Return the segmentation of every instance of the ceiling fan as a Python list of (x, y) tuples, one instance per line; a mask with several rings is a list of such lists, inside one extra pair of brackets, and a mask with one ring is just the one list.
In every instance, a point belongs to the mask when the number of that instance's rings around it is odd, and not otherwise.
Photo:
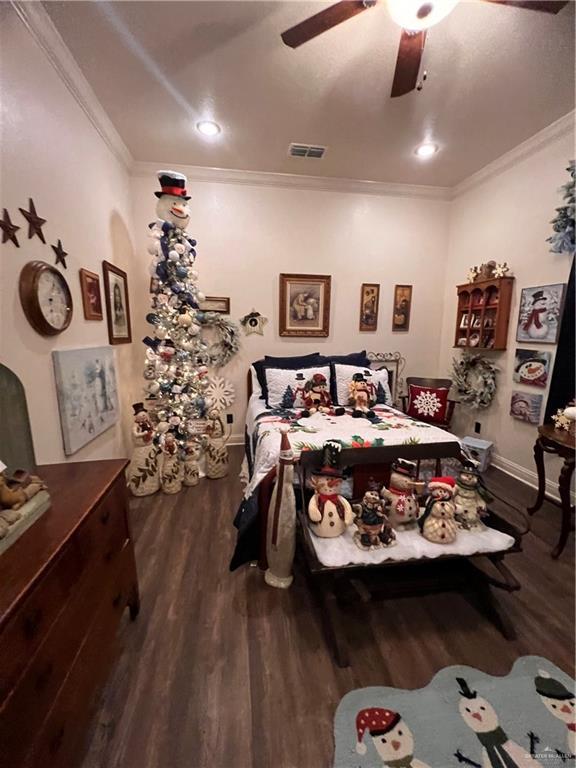
[[(417, 87), (427, 29), (445, 18), (455, 7), (460, 0), (386, 0), (389, 12), (393, 19), (402, 29), (391, 94), (393, 98), (409, 93)], [(281, 36), (284, 43), (291, 48), (297, 47), (358, 14), (375, 6), (378, 0), (343, 0), (316, 14), (286, 31)], [(568, 4), (568, 0), (483, 0), (483, 1), (540, 12), (555, 14)]]

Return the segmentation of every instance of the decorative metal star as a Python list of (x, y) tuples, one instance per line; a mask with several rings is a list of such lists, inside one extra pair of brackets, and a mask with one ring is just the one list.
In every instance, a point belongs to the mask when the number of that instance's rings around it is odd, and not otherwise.
[(495, 266), (493, 274), (497, 278), (505, 277), (507, 272), (509, 272), (509, 268), (506, 261)]
[(239, 320), (246, 335), (254, 334), (264, 335), (264, 326), (269, 320), (254, 309), (252, 311)]
[(60, 238), (58, 242), (57, 246), (51, 244), (51, 247), (56, 255), (56, 265), (61, 264), (66, 270), (67, 266), (65, 259), (68, 255), (68, 253), (64, 251)]
[(2, 220), (0, 220), (0, 228), (2, 231), (2, 244), (11, 241), (18, 247), (20, 247), (15, 233), (20, 229), (20, 227), (12, 223), (8, 212), (4, 207)]
[(45, 245), (46, 241), (42, 229), (43, 224), (46, 223), (46, 220), (38, 216), (32, 198), (29, 198), (29, 211), (19, 207), (19, 210), (28, 222), (29, 227), (28, 230), (28, 238), (31, 239), (36, 234)]

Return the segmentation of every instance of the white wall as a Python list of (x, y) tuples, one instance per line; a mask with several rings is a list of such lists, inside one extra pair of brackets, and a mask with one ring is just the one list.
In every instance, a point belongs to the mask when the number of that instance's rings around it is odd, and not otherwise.
[[(104, 345), (108, 343), (106, 322), (84, 321), (78, 271), (81, 266), (101, 274), (101, 260), (111, 261), (133, 274), (130, 210), (130, 193), (128, 173), (112, 154), (53, 68), (43, 52), (7, 3), (2, 3), (0, 8), (1, 92), (2, 125), (0, 163), (1, 207), (7, 208), (14, 223), (22, 227), (18, 233), (20, 249), (9, 243), (0, 245), (0, 359), (20, 377), (25, 387), (31, 419), (37, 461), (41, 464), (65, 460), (62, 444), (51, 355), (51, 350)], [(50, 244), (59, 238), (69, 255), (67, 269), (63, 271), (72, 293), (74, 314), (71, 326), (58, 337), (42, 337), (33, 330), (24, 316), (18, 297), (18, 279), (21, 269), (28, 261), (38, 259), (53, 264), (55, 259)], [(71, 461), (127, 456), (126, 427), (129, 422), (128, 393), (122, 386), (124, 427), (120, 424), (101, 435), (73, 456)], [(36, 237), (28, 241), (26, 223), (17, 208), (27, 206), (29, 197), (33, 198), (39, 215), (48, 220), (43, 229), (47, 245)], [(133, 345), (116, 346), (117, 372), (120, 384), (131, 377)]]
[[(242, 351), (224, 371), (236, 387), (237, 399), (234, 409), (234, 439), (242, 438), (246, 398), (246, 373), (251, 362), (265, 355), (291, 355), (303, 352), (344, 353), (365, 348), (376, 351), (399, 351), (407, 358), (406, 374), (435, 375), (438, 365), (443, 304), (443, 278), (450, 202), (419, 199), (189, 181), (192, 217), (188, 231), (198, 240), (196, 264), (200, 274), (199, 285), (205, 294), (231, 297), (231, 318), (236, 320), (254, 308), (269, 318), (264, 337), (242, 335)], [(331, 274), (332, 278), (331, 326), (329, 338), (304, 339), (280, 338), (278, 332), (278, 276), (281, 272)], [(146, 252), (148, 223), (154, 220), (156, 177), (153, 172), (133, 178), (135, 240), (143, 268), (134, 294), (133, 321), (138, 339), (151, 331), (143, 319), (148, 310), (149, 257)], [(381, 283), (379, 322), (376, 333), (358, 332), (360, 290), (362, 282)], [(394, 283), (414, 285), (411, 323), (409, 333), (391, 333)], [(186, 173), (185, 166), (174, 169)]]
[(542, 412), (543, 416), (548, 391), (516, 384), (512, 379), (515, 349), (519, 347), (540, 349), (555, 354), (557, 346), (548, 344), (517, 343), (515, 339), (521, 288), (568, 281), (571, 260), (568, 256), (551, 254), (546, 239), (551, 233), (550, 222), (562, 200), (557, 189), (569, 179), (565, 169), (574, 154), (574, 134), (568, 133), (542, 146), (538, 151), (509, 168), (464, 192), (453, 201), (450, 216), (448, 255), (446, 267), (444, 317), (441, 348), (441, 371), (450, 372), (452, 358), (460, 353), (453, 349), (457, 302), (455, 285), (465, 282), (469, 267), (493, 259), (498, 262), (507, 261), (515, 278), (507, 348), (505, 352), (486, 353), (500, 366), (497, 394), (491, 406), (485, 411), (475, 412), (463, 406), (457, 408), (456, 430), (460, 435), (473, 434), (474, 421), (480, 421), (482, 426), (479, 437), (494, 441), (496, 454), (503, 458), (502, 466), (528, 480), (534, 481), (533, 445), (536, 437), (536, 427), (514, 419), (509, 415), (511, 392), (516, 389), (544, 395)]

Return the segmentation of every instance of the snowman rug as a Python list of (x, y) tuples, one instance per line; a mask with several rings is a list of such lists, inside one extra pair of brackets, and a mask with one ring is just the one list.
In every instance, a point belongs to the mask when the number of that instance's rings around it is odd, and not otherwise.
[(442, 669), (424, 689), (406, 690), (384, 687), (372, 687), (350, 691), (340, 702), (335, 715), (335, 768), (448, 768), (459, 766), (475, 768), (576, 768), (576, 727), (574, 681), (545, 658), (533, 656), (518, 658), (508, 676), (494, 677), (471, 667), (453, 666)]

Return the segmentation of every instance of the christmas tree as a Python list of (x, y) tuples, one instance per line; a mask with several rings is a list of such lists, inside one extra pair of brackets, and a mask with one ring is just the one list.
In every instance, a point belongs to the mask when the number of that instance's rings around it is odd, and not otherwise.
[[(141, 403), (135, 404), (134, 453), (129, 473), (129, 485), (138, 496), (154, 492), (160, 485), (166, 493), (177, 493), (183, 484), (192, 485), (197, 482), (199, 452), (209, 441), (211, 424), (221, 415), (222, 404), (217, 405), (210, 395), (212, 382), (209, 376), (209, 367), (219, 367), (225, 364), (238, 349), (238, 335), (235, 325), (217, 313), (200, 311), (200, 304), (205, 298), (197, 286), (198, 273), (194, 267), (196, 242), (186, 231), (190, 215), (185, 175), (171, 171), (159, 171), (158, 176), (162, 190), (155, 193), (158, 200), (156, 208), (157, 221), (150, 225), (151, 243), (148, 250), (153, 257), (150, 286), (151, 310), (146, 317), (153, 331), (143, 340), (147, 347), (144, 374), (145, 379), (146, 407)], [(202, 332), (209, 327), (215, 330), (219, 340), (211, 344), (206, 342)], [(152, 476), (153, 471), (158, 471), (158, 479)]]
[(286, 409), (290, 409), (293, 407), (295, 399), (295, 394), (291, 386), (288, 385), (283, 395), (281, 403), (281, 407)]
[(561, 188), (563, 192), (563, 198), (566, 202), (566, 204), (556, 209), (557, 215), (552, 221), (554, 233), (551, 237), (547, 238), (547, 242), (552, 243), (551, 251), (558, 254), (565, 253), (574, 255), (576, 248), (575, 217), (575, 209), (576, 199), (575, 194), (576, 172), (575, 162), (571, 161), (569, 166), (566, 170), (570, 173), (571, 179)]
[(379, 382), (377, 386), (376, 395), (376, 404), (387, 404), (387, 399), (386, 392), (381, 382)]

